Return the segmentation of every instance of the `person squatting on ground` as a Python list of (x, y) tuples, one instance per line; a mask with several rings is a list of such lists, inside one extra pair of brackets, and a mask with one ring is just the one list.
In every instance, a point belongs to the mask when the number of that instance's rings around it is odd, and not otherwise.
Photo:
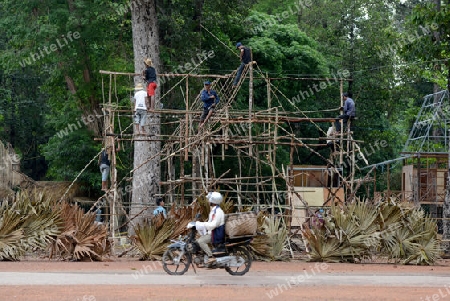
[[(351, 98), (352, 94), (348, 92), (347, 92), (342, 95), (344, 102), (344, 107), (341, 108), (344, 112), (345, 113), (337, 117), (343, 120), (344, 129), (346, 128), (348, 120), (352, 120), (355, 118), (356, 112), (354, 100)], [(341, 124), (340, 120), (336, 120), (335, 124), (336, 130), (338, 133), (341, 129)]]
[(207, 230), (206, 234), (198, 238), (197, 241), (199, 245), (209, 258), (207, 263), (212, 264), (217, 260), (213, 255), (208, 243), (212, 243), (214, 245), (223, 243), (225, 239), (225, 215), (223, 211), (220, 207), (220, 204), (223, 200), (223, 196), (218, 192), (208, 193), (207, 197), (209, 201), (211, 208), (207, 222), (202, 222), (196, 221), (196, 229), (203, 229)]
[(143, 60), (146, 68), (143, 72), (143, 78), (147, 84), (147, 96), (149, 97), (150, 101), (150, 105), (149, 107), (150, 111), (153, 111), (155, 107), (155, 91), (157, 87), (157, 80), (156, 71), (154, 67), (153, 68), (151, 59), (147, 58)]
[(144, 89), (143, 85), (140, 83), (135, 86), (134, 105), (134, 114), (135, 132), (137, 135), (142, 134), (146, 134), (145, 128), (144, 128), (147, 115), (147, 112), (149, 108), (147, 93)]
[(240, 50), (240, 58), (241, 64), (238, 70), (235, 78), (233, 82), (233, 86), (237, 86), (237, 85), (239, 82), (240, 78), (245, 66), (246, 65), (251, 62), (251, 52), (249, 48), (241, 44), (243, 43), (239, 42), (236, 44), (236, 48)]
[(167, 214), (166, 209), (162, 206), (164, 206), (164, 200), (161, 198), (156, 198), (156, 204), (158, 207), (153, 211), (153, 215), (156, 216), (159, 214), (163, 214), (164, 218), (167, 218)]
[(220, 99), (216, 92), (216, 91), (211, 89), (211, 82), (209, 81), (205, 81), (204, 84), (204, 88), (201, 92), (200, 98), (203, 103), (204, 103), (203, 108), (203, 112), (200, 118), (200, 127), (202, 127), (208, 120), (213, 113), (216, 105), (217, 104), (219, 103)]

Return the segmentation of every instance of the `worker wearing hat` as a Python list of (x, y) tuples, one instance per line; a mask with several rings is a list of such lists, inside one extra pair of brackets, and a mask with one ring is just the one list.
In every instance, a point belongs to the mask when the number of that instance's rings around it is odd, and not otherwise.
[(201, 92), (200, 98), (203, 103), (203, 112), (200, 118), (200, 127), (202, 127), (207, 121), (210, 117), (214, 111), (216, 104), (219, 103), (220, 99), (216, 92), (216, 91), (211, 89), (211, 82), (209, 81), (205, 81), (204, 84), (204, 88)]
[(246, 65), (251, 62), (251, 52), (249, 48), (245, 46), (240, 42), (239, 41), (236, 45), (236, 48), (240, 50), (240, 57), (241, 65), (240, 65), (235, 78), (233, 82), (233, 86), (237, 86), (237, 85), (239, 82), (242, 72), (244, 69), (245, 65)]
[(134, 116), (135, 130), (135, 134), (139, 135), (140, 134), (146, 134), (145, 128), (144, 128), (147, 115), (147, 111), (149, 108), (147, 93), (144, 89), (143, 84), (139, 83), (135, 86), (134, 105)]

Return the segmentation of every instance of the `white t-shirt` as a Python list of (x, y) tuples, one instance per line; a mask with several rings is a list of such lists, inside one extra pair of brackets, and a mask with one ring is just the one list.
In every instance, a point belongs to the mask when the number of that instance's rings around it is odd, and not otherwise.
[[(332, 127), (331, 125), (328, 129), (327, 134), (327, 138), (332, 138), (334, 136), (335, 132), (333, 125)], [(333, 143), (333, 140), (326, 140), (327, 144)]]
[(145, 99), (146, 96), (147, 98), (147, 92), (143, 90), (139, 90), (141, 91), (136, 92), (134, 96), (135, 100), (135, 108), (133, 109), (137, 110), (138, 109), (147, 110)]

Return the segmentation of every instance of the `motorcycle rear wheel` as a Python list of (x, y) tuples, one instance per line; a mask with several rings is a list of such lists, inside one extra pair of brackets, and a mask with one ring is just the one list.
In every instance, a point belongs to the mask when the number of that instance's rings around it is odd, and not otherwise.
[(189, 254), (185, 253), (181, 256), (182, 250), (177, 248), (172, 248), (174, 249), (169, 249), (165, 251), (162, 257), (163, 269), (170, 275), (183, 275), (189, 268), (191, 261), (191, 257)]
[(225, 267), (225, 269), (230, 275), (237, 276), (241, 276), (245, 274), (249, 271), (252, 262), (252, 258), (250, 253), (247, 248), (243, 247), (236, 247), (230, 252), (229, 253), (230, 256), (236, 256), (237, 260), (244, 259), (244, 262), (242, 266), (238, 267)]

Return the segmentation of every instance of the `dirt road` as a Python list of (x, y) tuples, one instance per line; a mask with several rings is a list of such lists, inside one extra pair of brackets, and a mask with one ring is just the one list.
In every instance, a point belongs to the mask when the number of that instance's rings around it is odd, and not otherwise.
[(201, 269), (195, 274), (192, 268), (183, 276), (169, 276), (163, 270), (159, 262), (143, 262), (132, 259), (122, 260), (111, 262), (58, 262), (40, 261), (18, 262), (0, 262), (0, 300), (37, 301), (43, 300), (74, 301), (103, 301), (160, 300), (207, 301), (272, 300), (401, 300), (409, 301), (413, 300), (426, 301), (450, 300), (450, 263), (442, 260), (435, 266), (402, 266), (390, 264), (338, 264), (310, 263), (301, 261), (287, 262), (254, 262), (249, 273), (243, 276), (231, 276), (223, 270), (211, 270)]

